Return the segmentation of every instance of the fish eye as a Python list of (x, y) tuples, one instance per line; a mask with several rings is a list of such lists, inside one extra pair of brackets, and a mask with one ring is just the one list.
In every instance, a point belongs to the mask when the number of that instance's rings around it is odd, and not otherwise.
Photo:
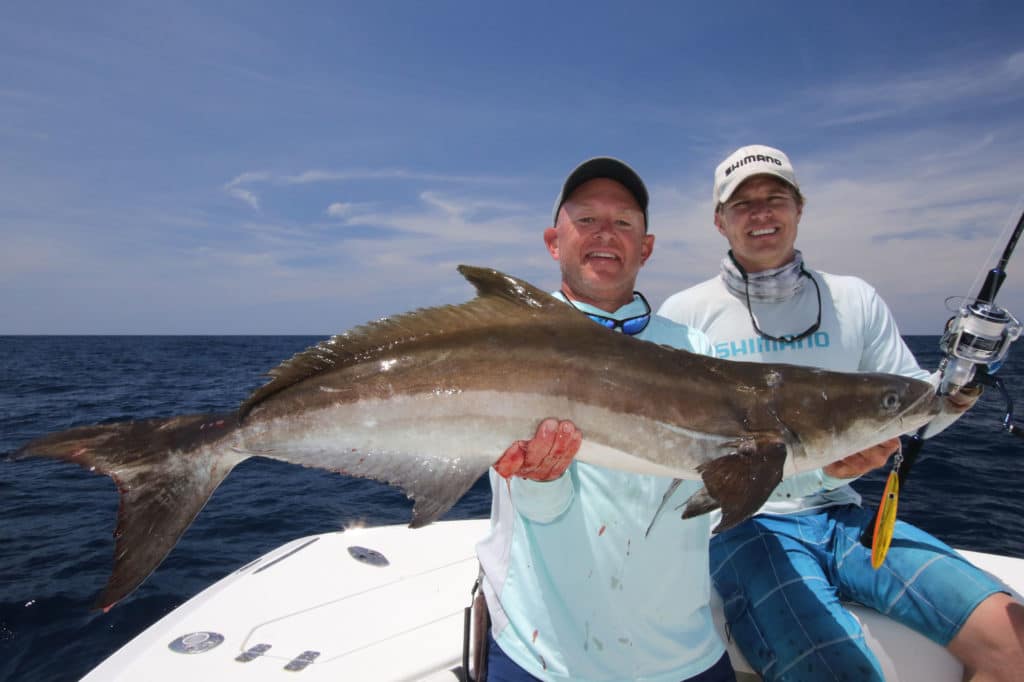
[(888, 411), (892, 411), (898, 409), (901, 403), (899, 395), (895, 392), (888, 392), (882, 396), (881, 404), (884, 409)]

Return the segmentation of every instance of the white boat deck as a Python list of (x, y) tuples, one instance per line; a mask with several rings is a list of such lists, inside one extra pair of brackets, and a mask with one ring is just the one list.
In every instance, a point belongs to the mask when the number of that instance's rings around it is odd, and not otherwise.
[[(488, 520), (445, 521), (412, 531), (404, 526), (353, 529), (298, 539), (273, 551), (214, 584), (139, 635), (84, 678), (86, 682), (113, 680), (292, 680), (425, 680), (450, 682), (460, 679), (464, 612), (478, 570), (474, 544), (486, 533)], [(854, 607), (892, 680), (960, 680), (962, 672), (955, 660), (942, 648), (867, 608)], [(963, 552), (969, 559), (997, 575), (1019, 592), (1024, 590), (1024, 561), (972, 552)], [(742, 679), (756, 679), (738, 651), (730, 645), (731, 658)], [(373, 551), (386, 558), (387, 565), (375, 565)], [(370, 556), (370, 561), (355, 560), (352, 553)], [(721, 610), (715, 608), (721, 629)]]

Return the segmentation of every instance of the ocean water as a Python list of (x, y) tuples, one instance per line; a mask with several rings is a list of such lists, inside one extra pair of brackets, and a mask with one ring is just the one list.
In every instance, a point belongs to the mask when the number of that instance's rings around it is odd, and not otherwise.
[[(0, 337), (0, 680), (76, 680), (139, 632), (205, 587), (267, 551), (291, 539), (363, 522), (372, 525), (407, 522), (411, 505), (402, 493), (375, 483), (262, 459), (244, 461), (225, 481), (166, 560), (138, 590), (106, 614), (90, 608), (109, 576), (118, 497), (112, 480), (66, 463), (35, 459), (11, 460), (6, 457), (32, 438), (76, 425), (187, 413), (230, 411), (263, 380), (266, 370), (320, 340), (316, 337), (127, 337)], [(1024, 441), (999, 430), (1005, 403), (992, 391), (957, 424), (927, 444), (900, 499), (900, 517), (916, 523), (956, 547), (1024, 557), (1024, 514), (1018, 501), (1024, 478)], [(488, 513), (490, 500), (486, 481), (479, 482), (449, 514), (448, 518), (482, 517)], [(1016, 404), (1024, 411), (1024, 360), (1011, 356), (1000, 372)], [(936, 336), (907, 338), (923, 367), (934, 368), (939, 360)], [(885, 473), (876, 472), (856, 484), (872, 507), (880, 495)]]

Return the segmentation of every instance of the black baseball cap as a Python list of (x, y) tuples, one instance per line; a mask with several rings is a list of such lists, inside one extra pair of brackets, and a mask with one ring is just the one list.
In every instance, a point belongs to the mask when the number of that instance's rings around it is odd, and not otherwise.
[(581, 163), (567, 177), (556, 200), (554, 207), (552, 225), (556, 224), (559, 210), (570, 195), (579, 187), (586, 182), (597, 178), (607, 178), (619, 182), (633, 195), (642, 210), (646, 229), (648, 221), (647, 213), (649, 200), (648, 192), (641, 178), (629, 165), (622, 161), (611, 157), (595, 157)]

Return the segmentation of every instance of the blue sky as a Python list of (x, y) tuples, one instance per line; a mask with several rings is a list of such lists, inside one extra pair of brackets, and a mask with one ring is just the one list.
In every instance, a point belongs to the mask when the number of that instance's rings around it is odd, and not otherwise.
[[(725, 3), (215, 2), (5, 3), (0, 18), (0, 333), (334, 333), (376, 317), (427, 305), (465, 300), (472, 292), (454, 270), (459, 262), (497, 267), (550, 289), (557, 287), (557, 269), (540, 240), (559, 183), (576, 163), (592, 155), (618, 155), (638, 169), (652, 191), (651, 230), (657, 237), (654, 256), (641, 273), (640, 286), (653, 302), (716, 274), (726, 245), (712, 225), (711, 179), (714, 166), (737, 146), (762, 142), (788, 151), (809, 201), (798, 242), (808, 264), (827, 271), (862, 275), (883, 293), (905, 333), (940, 333), (946, 297), (973, 293), (998, 241), (1024, 209), (1024, 5), (1016, 2), (922, 3), (747, 3)], [(1024, 315), (1024, 259), (1012, 263), (999, 302)]]

